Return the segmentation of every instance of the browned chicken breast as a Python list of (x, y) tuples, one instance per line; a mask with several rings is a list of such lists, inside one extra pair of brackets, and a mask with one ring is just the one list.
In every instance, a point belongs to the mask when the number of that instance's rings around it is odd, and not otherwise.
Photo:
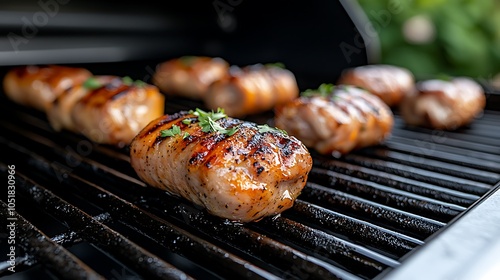
[(96, 81), (89, 83), (90, 91), (82, 96), (74, 105), (71, 111), (71, 120), (75, 129), (94, 142), (113, 145), (120, 147), (130, 144), (134, 136), (152, 120), (164, 114), (164, 95), (160, 93), (156, 86), (144, 83), (138, 83), (119, 77), (117, 77), (106, 83), (100, 84)]
[(76, 103), (94, 89), (96, 84), (100, 87), (100, 86), (111, 82), (112, 80), (121, 78), (114, 76), (94, 76), (86, 80), (89, 81), (93, 80), (94, 85), (87, 83), (76, 84), (73, 86), (63, 91), (53, 102), (48, 105), (47, 112), (47, 117), (50, 124), (54, 130), (59, 131), (64, 129), (75, 132), (78, 132), (73, 122), (72, 112)]
[(32, 107), (41, 111), (45, 112), (50, 105), (60, 94), (74, 86), (82, 83), (87, 79), (92, 76), (91, 72), (85, 69), (55, 65), (47, 65), (45, 66), (22, 66), (14, 68), (7, 73), (3, 80), (4, 91), (9, 98), (15, 102), (25, 106)]
[(486, 98), (483, 89), (478, 83), (471, 79), (466, 77), (457, 77), (448, 81), (436, 79), (425, 80), (417, 83), (417, 91), (404, 99), (400, 108), (401, 115), (407, 124), (411, 125), (429, 127), (437, 129), (453, 130), (459, 127), (470, 123), (478, 115), (483, 111), (486, 103)]
[(307, 90), (301, 97), (282, 105), (276, 107), (274, 121), (277, 127), (283, 129), (300, 140), (309, 148), (313, 148), (321, 154), (338, 156), (348, 153), (353, 150), (381, 143), (390, 135), (394, 122), (392, 111), (381, 99), (363, 89), (351, 86), (334, 86), (330, 84), (323, 84), (316, 90)]
[(163, 92), (167, 94), (175, 95), (197, 100), (201, 100), (206, 93), (208, 86), (213, 82), (225, 78), (228, 74), (229, 64), (221, 58), (215, 58), (200, 56), (186, 56), (169, 60), (158, 65), (155, 73), (152, 79), (154, 84)]
[(241, 68), (233, 67), (231, 73), (231, 77), (227, 79), (216, 81), (210, 86), (204, 100), (206, 106), (210, 109), (223, 108), (230, 117), (243, 117), (272, 110), (275, 106), (297, 98), (299, 94), (299, 89), (294, 74), (288, 70), (280, 67), (257, 64)]
[(131, 164), (141, 179), (152, 187), (160, 188), (206, 208), (208, 212), (214, 215), (234, 221), (245, 222), (256, 221), (264, 217), (278, 214), (291, 207), (304, 187), (312, 166), (312, 159), (306, 147), (296, 138), (276, 129), (228, 117), (220, 111), (208, 113), (198, 109), (193, 112), (182, 111), (171, 115), (165, 115), (151, 122), (135, 137), (130, 146)]
[(391, 65), (377, 64), (375, 65), (368, 65), (356, 67), (344, 70), (337, 83), (339, 85), (343, 84), (347, 85), (351, 85), (363, 88), (382, 99), (390, 107), (399, 105), (405, 95), (409, 94), (415, 90), (415, 80), (413, 74), (408, 70), (404, 68)]

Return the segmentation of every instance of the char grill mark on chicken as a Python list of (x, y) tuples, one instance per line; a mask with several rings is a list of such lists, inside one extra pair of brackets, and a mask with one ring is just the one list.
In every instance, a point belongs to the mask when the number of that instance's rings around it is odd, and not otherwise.
[[(165, 190), (174, 195), (182, 197), (198, 205), (205, 207), (207, 211), (217, 216), (231, 220), (242, 222), (256, 221), (264, 217), (278, 214), (292, 206), (294, 201), (303, 189), (312, 165), (312, 159), (306, 147), (297, 139), (277, 130), (261, 132), (257, 124), (227, 117), (215, 121), (223, 130), (236, 129), (233, 134), (216, 131), (203, 131), (197, 116), (189, 112), (184, 111), (176, 114), (163, 116), (153, 121), (134, 138), (130, 147), (131, 163), (141, 179), (151, 186)], [(179, 129), (174, 136), (163, 136), (164, 131), (173, 131), (174, 127)]]

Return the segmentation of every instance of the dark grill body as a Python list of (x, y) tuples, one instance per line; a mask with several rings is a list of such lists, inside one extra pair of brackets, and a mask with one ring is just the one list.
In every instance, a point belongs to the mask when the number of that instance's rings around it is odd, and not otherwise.
[[(382, 145), (363, 149), (340, 158), (321, 156), (313, 151), (314, 165), (306, 187), (293, 207), (279, 216), (247, 224), (236, 224), (217, 218), (188, 202), (147, 186), (139, 180), (129, 163), (128, 150), (95, 144), (82, 136), (65, 131), (57, 133), (51, 129), (44, 114), (12, 103), (1, 93), (0, 114), (0, 175), (7, 180), (10, 167), (15, 166), (15, 205), (8, 205), (7, 190), (1, 193), (1, 220), (15, 223), (15, 275), (8, 270), (10, 248), (6, 245), (10, 231), (2, 232), (0, 275), (7, 279), (143, 279), (407, 279), (420, 275), (439, 277), (455, 274), (442, 274), (443, 268), (466, 268), (472, 262), (461, 263), (460, 254), (471, 248), (460, 242), (453, 244), (450, 255), (453, 260), (421, 265), (419, 258), (442, 253), (435, 245), (455, 239), (449, 235), (464, 227), (471, 241), (481, 237), (488, 243), (499, 233), (500, 216), (492, 210), (492, 203), (499, 205), (500, 167), (500, 95), (486, 86), (488, 98), (487, 111), (469, 126), (453, 132), (406, 127), (396, 111), (396, 123), (391, 137)], [(320, 68), (310, 71), (316, 60), (331, 63), (344, 55), (308, 52), (296, 46), (282, 52), (275, 51), (292, 41), (275, 42), (267, 38), (262, 44), (276, 47), (252, 52), (240, 46), (245, 45), (244, 37), (226, 30), (228, 34), (208, 33), (215, 38), (224, 37), (229, 49), (212, 42), (201, 53), (223, 53), (235, 63), (266, 62), (272, 58), (283, 61), (297, 72), (300, 86), (304, 89), (332, 79)], [(148, 80), (156, 64), (166, 58), (195, 50), (192, 44), (179, 44), (158, 55), (152, 51), (125, 61), (113, 62), (74, 61), (74, 65), (88, 68), (97, 74), (129, 75), (134, 78)], [(283, 3), (266, 6), (256, 1), (254, 5), (234, 5), (233, 15), (242, 17), (241, 28), (245, 30), (245, 11), (261, 11), (262, 20), (272, 18)], [(166, 113), (204, 107), (201, 103), (179, 98), (167, 98)], [(272, 124), (272, 113), (247, 118), (261, 124)], [(344, 41), (354, 45), (356, 37), (350, 34), (332, 39), (335, 47)], [(340, 68), (368, 62), (365, 52)], [(319, 7), (290, 4), (291, 8), (311, 13)], [(153, 43), (155, 37), (146, 32), (142, 38)], [(284, 19), (294, 20), (294, 12), (284, 13)], [(40, 54), (34, 62), (49, 63)], [(3, 73), (16, 63), (1, 67)], [(339, 12), (338, 19), (346, 16), (346, 12)], [(193, 42), (208, 40), (202, 36)], [(495, 260), (481, 260), (493, 265)], [(304, 23), (299, 20), (292, 29)], [(56, 34), (57, 28), (48, 29)], [(304, 57), (294, 57), (304, 52)], [(169, 31), (169, 38), (176, 37)]]

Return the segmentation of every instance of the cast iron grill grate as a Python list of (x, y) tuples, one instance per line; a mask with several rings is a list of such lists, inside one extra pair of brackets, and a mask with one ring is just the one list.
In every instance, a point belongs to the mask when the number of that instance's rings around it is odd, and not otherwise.
[[(341, 158), (330, 158), (313, 153), (314, 166), (306, 187), (293, 207), (279, 216), (244, 225), (224, 221), (185, 201), (148, 187), (140, 181), (130, 166), (127, 150), (93, 144), (81, 136), (67, 132), (53, 133), (44, 115), (2, 100), (0, 127), (0, 169), (7, 178), (7, 165), (16, 165), (16, 177), (16, 274), (11, 274), (4, 251), (0, 272), (2, 276), (34, 276), (38, 279), (100, 279), (154, 278), (161, 279), (232, 279), (236, 278), (267, 279), (373, 279), (388, 269), (399, 266), (401, 257), (425, 244), (426, 239), (457, 219), (490, 191), (500, 180), (500, 132), (496, 127), (500, 120), (500, 113), (489, 110), (469, 127), (453, 132), (439, 132), (426, 129), (405, 127), (401, 119), (396, 116), (396, 126), (392, 136), (384, 145), (361, 150)], [(167, 113), (204, 106), (187, 100), (168, 99)], [(2, 194), (1, 216), (4, 221), (9, 217), (6, 195)], [(250, 120), (269, 123), (269, 116), (260, 116)]]

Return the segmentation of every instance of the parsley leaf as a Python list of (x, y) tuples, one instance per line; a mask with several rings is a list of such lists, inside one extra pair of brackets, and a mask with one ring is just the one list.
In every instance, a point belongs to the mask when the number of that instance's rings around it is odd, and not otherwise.
[(308, 97), (310, 97), (316, 95), (318, 95), (326, 97), (332, 94), (335, 88), (335, 85), (331, 84), (323, 83), (317, 88), (319, 89), (308, 89), (300, 94), (303, 96)]
[(126, 76), (122, 78), (123, 85), (124, 84), (128, 86), (132, 86), (133, 85), (139, 87), (143, 87), (147, 84), (143, 81), (141, 80), (136, 80), (134, 81), (131, 77), (127, 76)]
[(196, 62), (197, 58), (196, 56), (183, 56), (179, 58), (179, 60), (183, 65), (187, 67), (191, 66)]
[(218, 108), (216, 112), (212, 111), (210, 112), (206, 112), (198, 108), (194, 111), (190, 110), (190, 113), (198, 117), (198, 122), (201, 127), (203, 132), (217, 132), (231, 136), (239, 129), (235, 127), (229, 129), (225, 129), (218, 123), (215, 121), (228, 117), (222, 108)]
[(451, 81), (453, 77), (449, 75), (442, 73), (440, 73), (436, 75), (436, 79), (446, 81)]
[(89, 77), (83, 84), (83, 87), (88, 88), (86, 89), (93, 90), (102, 87), (103, 85), (97, 78), (93, 77)]
[(284, 64), (285, 63), (278, 62), (274, 62), (276, 63), (268, 63), (264, 65), (267, 67), (274, 67), (284, 69), (286, 68)]
[(276, 127), (271, 127), (266, 124), (262, 125), (258, 125), (259, 133), (272, 132), (280, 132), (286, 135), (288, 135), (286, 131), (278, 128)]
[(190, 136), (191, 135), (187, 132), (182, 132), (179, 126), (178, 126), (174, 124), (170, 129), (160, 131), (160, 136), (163, 137), (172, 137), (176, 135), (182, 135), (183, 139), (184, 139)]
[(170, 129), (165, 130), (161, 130), (161, 137), (171, 137), (177, 135), (181, 133), (181, 131), (180, 127), (174, 124)]

